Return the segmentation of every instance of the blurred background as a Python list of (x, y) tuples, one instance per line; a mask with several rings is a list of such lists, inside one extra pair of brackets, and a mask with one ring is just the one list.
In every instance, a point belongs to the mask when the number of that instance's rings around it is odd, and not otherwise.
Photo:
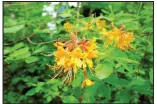
[[(148, 104), (153, 103), (153, 2), (3, 2), (4, 36), (3, 34), (4, 52), (3, 78), (4, 98), (4, 103), (8, 104), (9, 103), (53, 103), (57, 104), (64, 103), (81, 103), (79, 102), (86, 103), (141, 103)], [(141, 64), (130, 64), (130, 59), (119, 64), (115, 60), (114, 74), (106, 79), (100, 81), (90, 76), (97, 84), (84, 89), (80, 88), (81, 83), (83, 80), (81, 71), (77, 74), (76, 78), (71, 85), (60, 85), (61, 81), (57, 79), (52, 81), (50, 79), (55, 73), (47, 67), (47, 64), (54, 65), (54, 57), (46, 56), (52, 53), (55, 49), (52, 42), (57, 41), (59, 39), (67, 39), (67, 38), (63, 29), (63, 24), (67, 21), (75, 22), (78, 18), (82, 18), (85, 22), (90, 20), (92, 16), (96, 18), (99, 17), (107, 23), (113, 23), (117, 26), (125, 25), (127, 31), (132, 31), (136, 40), (133, 45), (137, 51), (131, 52), (126, 52), (127, 55), (140, 63)], [(115, 51), (114, 55), (121, 55), (120, 51)]]

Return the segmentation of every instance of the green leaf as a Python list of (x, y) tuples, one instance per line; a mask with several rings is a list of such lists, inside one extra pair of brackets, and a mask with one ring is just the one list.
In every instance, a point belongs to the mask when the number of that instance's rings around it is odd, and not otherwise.
[(121, 62), (130, 63), (140, 64), (138, 61), (127, 58), (118, 57), (117, 60)]
[(15, 92), (9, 91), (7, 95), (7, 98), (6, 98), (8, 102), (13, 103), (17, 102), (15, 96)]
[(72, 17), (72, 13), (71, 15), (70, 10), (66, 10), (59, 15), (60, 16), (64, 18), (71, 17)]
[(141, 85), (135, 85), (131, 87), (132, 90), (137, 92), (141, 94), (145, 94), (148, 95), (153, 96), (153, 90), (151, 88), (150, 84), (148, 83)]
[(50, 102), (52, 99), (52, 97), (50, 96), (47, 97), (47, 102)]
[(120, 91), (117, 93), (116, 94), (116, 100), (121, 101), (121, 103), (129, 103), (131, 96), (128, 89), (123, 89), (125, 90)]
[(146, 80), (140, 77), (134, 77), (136, 78), (132, 78), (132, 80), (129, 85), (131, 86), (136, 85), (143, 85), (146, 81)]
[(62, 89), (64, 92), (68, 91), (69, 88), (66, 86)]
[(127, 87), (129, 83), (129, 81), (125, 79), (119, 78), (115, 75), (114, 74), (104, 80), (106, 82), (114, 86), (119, 87)]
[(92, 86), (89, 86), (85, 88), (85, 90), (83, 94), (83, 98), (84, 98), (82, 102), (85, 103), (94, 103), (96, 100), (94, 96), (98, 95), (97, 94), (98, 88), (99, 87), (96, 83)]
[(4, 55), (7, 54), (9, 54), (12, 50), (12, 48), (10, 47), (4, 47)]
[(54, 92), (50, 95), (54, 98), (59, 95), (59, 92), (55, 91), (57, 92), (52, 91)]
[(43, 47), (36, 47), (36, 48), (33, 52), (33, 54), (39, 53), (45, 50), (46, 48), (46, 46), (41, 46)]
[(111, 63), (108, 62), (103, 64), (98, 64), (95, 69), (96, 75), (99, 79), (103, 79), (109, 77), (112, 72), (113, 72), (113, 67)]
[(14, 51), (25, 46), (23, 42), (21, 42), (17, 44), (12, 47), (12, 51)]
[(35, 94), (36, 92), (37, 94), (37, 92), (36, 88), (33, 88), (27, 92), (26, 95), (27, 96), (31, 96)]
[(6, 58), (5, 61), (13, 60), (17, 60), (21, 59), (26, 58), (29, 56), (30, 56), (30, 52), (27, 50), (30, 48), (26, 47), (25, 48), (21, 48), (21, 49), (15, 51), (9, 55), (10, 56)]
[(110, 99), (111, 95), (111, 88), (105, 84), (100, 84), (99, 89), (98, 96), (100, 97), (104, 97), (104, 96), (108, 99)]
[(82, 83), (83, 79), (83, 73), (79, 72), (79, 74), (78, 72), (75, 78), (72, 83), (72, 85), (75, 89), (75, 87), (80, 87)]
[[(125, 58), (127, 58), (128, 57), (126, 53), (117, 49), (113, 48), (108, 48), (110, 49), (104, 49), (102, 53), (100, 53), (100, 56), (99, 58), (101, 59), (114, 60), (118, 58), (122, 58), (120, 57)], [(101, 52), (102, 49), (100, 48), (101, 49), (100, 52)]]
[(91, 103), (89, 104), (93, 103), (92, 104), (96, 101), (96, 98), (93, 96), (89, 96), (91, 97), (85, 97), (82, 102), (83, 103)]
[(39, 34), (50, 33), (50, 30), (48, 29), (42, 29), (44, 30), (38, 29), (34, 29), (34, 33)]
[(31, 56), (25, 59), (26, 64), (27, 63), (30, 63), (35, 62), (39, 60), (39, 58), (34, 56)]
[(73, 96), (63, 96), (62, 99), (63, 103), (79, 103), (79, 101)]
[(52, 79), (54, 80), (49, 80), (45, 83), (49, 85), (50, 84), (56, 85), (60, 84), (60, 81), (56, 79)]
[(18, 25), (16, 26), (11, 27), (7, 28), (4, 28), (4, 33), (15, 33), (23, 28), (24, 28), (25, 25)]

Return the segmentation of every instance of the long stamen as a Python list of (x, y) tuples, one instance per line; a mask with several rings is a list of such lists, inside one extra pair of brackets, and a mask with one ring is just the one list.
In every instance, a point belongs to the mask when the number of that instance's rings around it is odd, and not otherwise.
[(60, 70), (53, 76), (51, 80), (53, 80), (55, 78), (61, 73), (63, 69)]
[(87, 74), (86, 68), (83, 68), (84, 75), (84, 79), (88, 79)]
[(63, 83), (68, 79), (69, 71), (68, 72), (66, 76), (63, 81)]

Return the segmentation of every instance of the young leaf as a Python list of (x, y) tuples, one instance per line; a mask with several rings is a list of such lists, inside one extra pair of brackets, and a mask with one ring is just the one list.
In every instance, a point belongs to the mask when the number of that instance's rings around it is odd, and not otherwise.
[(26, 95), (27, 96), (31, 96), (35, 94), (36, 92), (37, 94), (37, 92), (36, 88), (33, 88), (27, 92)]
[(22, 47), (24, 47), (24, 43), (22, 42), (19, 43), (12, 47), (12, 51), (14, 51)]

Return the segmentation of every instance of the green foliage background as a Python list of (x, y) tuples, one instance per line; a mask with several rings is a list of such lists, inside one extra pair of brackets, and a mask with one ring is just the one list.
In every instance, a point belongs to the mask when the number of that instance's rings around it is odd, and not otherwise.
[[(153, 2), (82, 2), (80, 10), (80, 16), (77, 20), (77, 14), (78, 8), (69, 8), (61, 12), (56, 19), (49, 16), (42, 16), (43, 6), (50, 4), (47, 2), (3, 2), (4, 28), (4, 81), (3, 79), (4, 87), (4, 103), (51, 103), (56, 103), (60, 102), (65, 103), (110, 103), (153, 103)], [(94, 13), (95, 9), (101, 11), (101, 17), (108, 22), (113, 22), (117, 26), (123, 24), (126, 26), (126, 30), (134, 32), (135, 41), (132, 44), (134, 50), (121, 51), (113, 47), (105, 48), (103, 45), (104, 40), (97, 40), (98, 47), (104, 47), (98, 49), (101, 53), (102, 57), (94, 60), (96, 64), (95, 75), (87, 74), (95, 83), (95, 85), (84, 88), (80, 88), (83, 81), (83, 72), (79, 71), (72, 83), (73, 84), (67, 85), (63, 84), (60, 78), (52, 80), (50, 76), (54, 75), (53, 71), (49, 69), (47, 65), (53, 65), (55, 60), (53, 56), (46, 56), (47, 53), (53, 53), (56, 49), (53, 45), (53, 41), (57, 41), (57, 39), (68, 39), (68, 35), (64, 30), (63, 23), (68, 20), (74, 24), (80, 22), (87, 22), (91, 20), (90, 14)], [(94, 36), (99, 37), (95, 29), (95, 34), (91, 34), (94, 32), (80, 32), (81, 36), (79, 37), (85, 36), (89, 39)], [(52, 31), (46, 26), (49, 21), (56, 22), (57, 28)], [(88, 16), (84, 18), (83, 14), (88, 14)], [(30, 43), (29, 36), (34, 43)], [(56, 9), (62, 5), (58, 4)]]

